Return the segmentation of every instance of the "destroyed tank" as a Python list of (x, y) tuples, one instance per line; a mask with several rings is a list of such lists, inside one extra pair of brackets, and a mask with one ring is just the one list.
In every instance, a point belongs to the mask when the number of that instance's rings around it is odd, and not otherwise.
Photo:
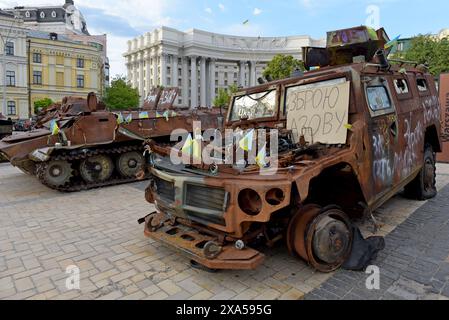
[(10, 120), (0, 118), (0, 139), (1, 139), (12, 134), (13, 128), (13, 122)]
[(97, 101), (95, 94), (91, 93), (87, 99), (68, 97), (59, 104), (51, 106), (38, 116), (33, 130), (7, 137), (0, 141), (0, 153), (14, 166), (31, 175), (36, 175), (40, 182), (49, 187), (61, 191), (70, 192), (136, 181), (136, 177), (144, 166), (143, 141), (150, 138), (160, 141), (169, 139), (171, 132), (176, 128), (191, 130), (193, 120), (200, 120), (207, 126), (216, 128), (221, 126), (218, 110), (200, 109), (193, 111), (185, 109), (173, 109), (173, 103), (176, 98), (178, 88), (154, 89), (145, 101), (143, 108), (139, 110), (132, 110), (113, 113), (105, 110), (105, 106)]
[[(183, 254), (196, 265), (212, 269), (254, 269), (264, 261), (264, 255), (257, 249), (262, 243), (271, 246), (282, 240), (292, 255), (300, 257), (320, 272), (330, 272), (343, 266), (355, 270), (364, 269), (375, 252), (381, 250), (384, 243), (382, 238), (363, 239), (353, 223), (354, 219), (370, 217), (372, 212), (404, 188), (406, 197), (422, 200), (434, 197), (437, 192), (435, 185), (435, 154), (441, 151), (440, 124), (440, 108), (434, 79), (424, 67), (400, 62), (392, 63), (387, 58), (390, 42), (384, 30), (373, 31), (366, 26), (329, 32), (327, 48), (304, 48), (306, 72), (302, 75), (245, 89), (232, 96), (225, 127), (232, 130), (221, 146), (214, 143), (223, 139), (215, 138), (210, 150), (217, 150), (212, 162), (204, 159), (196, 163), (182, 144), (169, 148), (153, 143), (149, 147), (153, 153), (150, 184), (146, 190), (146, 200), (155, 205), (156, 210), (138, 222), (143, 224), (146, 236), (167, 245)], [(181, 164), (172, 163), (168, 155), (174, 152), (184, 159)], [(205, 141), (198, 140), (198, 145), (208, 148)]]

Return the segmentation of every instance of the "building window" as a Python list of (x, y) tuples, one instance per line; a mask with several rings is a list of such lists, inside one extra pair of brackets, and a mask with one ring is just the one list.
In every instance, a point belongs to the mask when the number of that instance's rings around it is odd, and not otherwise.
[(60, 87), (63, 87), (64, 85), (64, 72), (57, 72), (56, 75), (56, 85)]
[(40, 71), (33, 71), (33, 84), (38, 85), (42, 85), (42, 72)]
[(55, 11), (52, 11), (51, 16), (54, 18), (56, 18), (57, 15)]
[(42, 57), (40, 53), (33, 53), (33, 62), (36, 63), (42, 63)]
[(40, 12), (40, 16), (43, 20), (45, 18), (45, 14), (42, 10), (42, 12)]
[(84, 64), (84, 59), (82, 58), (78, 58), (77, 61), (77, 68), (84, 68), (85, 62)]
[(15, 72), (13, 71), (6, 71), (6, 85), (12, 87), (14, 87), (16, 85), (15, 78)]
[(56, 56), (56, 64), (59, 65), (64, 65), (64, 56), (58, 56), (60, 55)]
[(8, 101), (7, 104), (7, 114), (10, 115), (16, 115), (16, 103), (13, 101)]
[(30, 18), (30, 12), (28, 11), (26, 11), (25, 16), (26, 18)]
[(77, 75), (77, 88), (84, 88), (84, 75)]
[(14, 43), (9, 41), (7, 43), (6, 41), (5, 48), (5, 54), (11, 56), (15, 55), (14, 54)]

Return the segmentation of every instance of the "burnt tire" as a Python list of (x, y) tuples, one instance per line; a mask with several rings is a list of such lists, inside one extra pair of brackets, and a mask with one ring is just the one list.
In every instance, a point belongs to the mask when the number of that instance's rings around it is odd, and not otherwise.
[(405, 187), (404, 194), (407, 198), (419, 200), (423, 201), (434, 198), (437, 194), (436, 181), (436, 158), (435, 154), (431, 145), (427, 144), (425, 148), (424, 157), (424, 164), (417, 177), (410, 183)]

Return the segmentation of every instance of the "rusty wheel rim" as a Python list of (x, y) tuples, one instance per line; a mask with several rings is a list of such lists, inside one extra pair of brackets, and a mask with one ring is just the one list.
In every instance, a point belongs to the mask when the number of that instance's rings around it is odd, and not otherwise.
[(287, 246), (290, 254), (294, 256), (297, 255), (307, 261), (306, 240), (305, 242), (306, 231), (307, 225), (320, 213), (321, 207), (317, 205), (310, 204), (305, 206), (299, 210), (291, 220), (288, 227), (287, 234)]
[[(341, 267), (348, 257), (351, 251), (352, 246), (353, 232), (349, 219), (345, 213), (338, 209), (334, 208), (330, 209), (325, 209), (308, 225), (306, 237), (306, 250), (309, 263), (316, 269), (322, 272), (331, 272), (336, 270)], [(327, 242), (321, 245), (324, 247), (328, 245), (331, 252), (333, 248), (337, 251), (334, 256), (330, 256), (323, 253), (318, 253), (316, 239), (318, 228), (327, 222), (326, 220), (335, 226), (345, 226), (338, 234), (328, 237), (324, 237), (322, 241)], [(323, 259), (323, 256), (327, 256), (328, 259)], [(327, 262), (323, 260), (329, 260)]]
[(102, 182), (108, 180), (112, 175), (114, 170), (114, 166), (112, 160), (107, 156), (102, 155), (98, 155), (87, 159), (82, 162), (80, 166), (80, 172), (81, 176), (86, 182), (91, 183)]

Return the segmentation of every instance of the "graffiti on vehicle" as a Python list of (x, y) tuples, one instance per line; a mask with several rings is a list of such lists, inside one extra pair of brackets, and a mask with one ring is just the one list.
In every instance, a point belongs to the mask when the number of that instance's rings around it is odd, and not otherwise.
[(425, 98), (422, 103), (422, 105), (424, 112), (424, 118), (425, 124), (428, 124), (436, 121), (440, 121), (440, 114), (439, 103), (437, 97), (433, 96), (431, 97)]
[(413, 170), (419, 163), (421, 147), (423, 142), (424, 137), (423, 132), (423, 127), (420, 120), (412, 130), (412, 125), (411, 114), (409, 119), (405, 119), (404, 124), (406, 129), (404, 134), (404, 138), (406, 146), (405, 150), (399, 153), (395, 154), (394, 168), (397, 173), (404, 177), (412, 173)]
[(393, 176), (392, 162), (389, 156), (390, 153), (389, 150), (390, 147), (383, 135), (379, 134), (375, 134), (373, 137), (373, 148), (374, 152), (373, 169), (373, 175), (375, 180), (383, 187), (388, 186), (392, 182)]

